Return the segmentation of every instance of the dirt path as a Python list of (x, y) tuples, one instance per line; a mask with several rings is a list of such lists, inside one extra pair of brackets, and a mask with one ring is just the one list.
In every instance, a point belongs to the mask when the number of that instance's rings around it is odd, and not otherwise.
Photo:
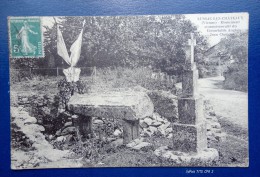
[(232, 123), (237, 125), (243, 129), (246, 130), (248, 129), (248, 94), (244, 92), (230, 90), (226, 90), (222, 89), (221, 83), (223, 82), (224, 78), (222, 77), (211, 77), (213, 78), (209, 78), (199, 79), (199, 92), (203, 95), (204, 95), (206, 99), (209, 99), (215, 110), (217, 116), (224, 118), (222, 119), (226, 119)]

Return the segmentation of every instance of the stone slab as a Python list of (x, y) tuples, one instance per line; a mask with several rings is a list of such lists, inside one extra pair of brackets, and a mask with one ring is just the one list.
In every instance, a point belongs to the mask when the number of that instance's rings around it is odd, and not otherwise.
[(87, 116), (91, 116), (107, 118), (118, 118), (130, 120), (135, 120), (141, 118), (153, 116), (152, 115), (154, 111), (154, 107), (152, 102), (146, 93), (142, 92), (124, 91), (119, 92), (97, 93), (77, 94), (73, 95), (70, 99), (68, 103), (68, 109), (74, 113), (83, 115)]
[(203, 99), (200, 97), (193, 97), (189, 98), (179, 98), (178, 101), (178, 108), (179, 120), (178, 118), (179, 123), (184, 124), (192, 124), (194, 125), (200, 123), (205, 120), (204, 112), (203, 107)]
[(205, 123), (201, 123), (196, 125), (191, 125), (183, 124), (173, 123), (173, 128), (172, 126), (173, 132), (173, 149), (174, 151), (189, 152), (199, 152), (206, 148), (207, 148), (206, 126), (206, 124)]

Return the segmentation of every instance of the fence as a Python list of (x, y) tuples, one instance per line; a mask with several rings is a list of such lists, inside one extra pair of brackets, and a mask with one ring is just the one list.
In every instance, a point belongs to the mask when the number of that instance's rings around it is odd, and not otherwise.
[[(16, 82), (19, 81), (19, 82), (25, 79), (31, 79), (35, 76), (54, 76), (58, 77), (60, 76), (64, 76), (63, 71), (66, 68), (57, 67), (55, 68), (36, 68), (16, 69), (10, 69), (10, 77), (12, 82)], [(167, 73), (159, 71), (155, 72), (152, 72), (151, 69), (149, 73), (142, 72), (138, 74), (149, 74), (145, 76), (148, 78), (146, 79), (150, 79), (159, 81), (170, 85), (175, 84), (178, 78), (177, 76), (172, 75), (168, 75)], [(97, 75), (97, 71), (96, 67), (77, 67), (81, 69), (81, 71), (80, 75), (83, 76), (90, 76), (92, 81), (95, 82), (96, 80)], [(109, 70), (114, 70), (118, 71), (119, 68), (105, 68)], [(105, 71), (105, 69), (103, 68), (98, 71), (100, 72)], [(141, 67), (141, 70), (145, 70), (145, 69)]]
[[(64, 76), (63, 71), (63, 69), (67, 69), (65, 68), (58, 67), (54, 68), (33, 68), (15, 69), (10, 69), (10, 75), (11, 81), (15, 82), (16, 81), (21, 81), (25, 78), (30, 79), (34, 76), (56, 76), (56, 77), (60, 76)], [(92, 77), (92, 81), (94, 81), (96, 77), (96, 67), (80, 67), (81, 71), (81, 75), (87, 76), (91, 76)]]
[(153, 72), (150, 77), (152, 79), (158, 80), (160, 81), (164, 81), (170, 84), (175, 84), (177, 80), (177, 76), (169, 75), (167, 73), (161, 72)]

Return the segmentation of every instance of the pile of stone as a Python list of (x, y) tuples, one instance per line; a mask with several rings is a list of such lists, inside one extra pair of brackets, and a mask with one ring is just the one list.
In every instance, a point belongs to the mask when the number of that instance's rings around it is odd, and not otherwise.
[(222, 132), (220, 123), (219, 123), (215, 113), (214, 109), (209, 100), (205, 100), (204, 103), (204, 110), (206, 118), (206, 127), (207, 131), (206, 135), (207, 135), (208, 146), (212, 145), (210, 144), (218, 143), (225, 140), (226, 138), (226, 133)]
[(222, 132), (220, 123), (219, 123), (217, 118), (215, 116), (211, 116), (207, 115), (206, 120), (206, 125), (207, 131), (206, 135), (207, 135), (208, 146), (209, 146), (213, 143), (217, 143), (225, 140), (226, 136), (226, 133)]
[[(30, 116), (28, 112), (22, 107), (11, 107), (11, 110), (12, 124), (14, 124), (18, 127), (20, 132), (26, 136), (30, 141), (32, 145), (33, 150), (28, 152), (23, 151), (19, 149), (12, 149), (12, 169), (28, 168), (32, 168), (40, 164), (40, 163), (44, 163), (52, 161), (57, 161), (65, 157), (69, 154), (69, 151), (63, 151), (55, 149), (53, 147), (45, 138), (45, 137), (42, 132), (44, 132), (45, 128), (37, 123), (37, 119), (34, 117)], [(33, 156), (34, 158), (32, 159), (29, 157)], [(27, 163), (25, 160), (28, 159)], [(23, 156), (22, 158), (20, 157)]]
[(141, 131), (140, 135), (143, 137), (150, 137), (156, 135), (165, 137), (170, 138), (172, 138), (173, 134), (172, 133), (172, 129), (171, 122), (170, 122), (165, 118), (161, 116), (157, 113), (152, 113), (154, 114), (150, 117), (146, 117), (146, 118), (140, 120), (140, 127)]

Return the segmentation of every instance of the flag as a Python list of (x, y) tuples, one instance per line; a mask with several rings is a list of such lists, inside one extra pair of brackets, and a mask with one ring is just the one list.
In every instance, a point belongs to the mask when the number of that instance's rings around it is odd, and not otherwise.
[(71, 63), (70, 64), (70, 59), (65, 43), (61, 32), (58, 26), (57, 28), (57, 51), (58, 55), (62, 57), (66, 62), (66, 63), (70, 65)]
[(63, 70), (63, 72), (65, 75), (67, 82), (76, 82), (79, 80), (79, 76), (81, 71), (79, 68), (75, 68), (76, 65), (79, 60), (81, 52), (82, 39), (84, 26), (85, 25), (85, 21), (84, 19), (83, 26), (83, 27), (77, 39), (72, 45), (70, 49), (71, 55), (69, 56), (64, 40), (61, 32), (58, 26), (57, 31), (57, 53), (71, 66), (68, 68)]
[(70, 49), (71, 54), (70, 56), (70, 60), (71, 62), (70, 64), (73, 68), (76, 65), (80, 57), (81, 51), (82, 39), (83, 33), (83, 29), (82, 29), (77, 39), (72, 45)]

